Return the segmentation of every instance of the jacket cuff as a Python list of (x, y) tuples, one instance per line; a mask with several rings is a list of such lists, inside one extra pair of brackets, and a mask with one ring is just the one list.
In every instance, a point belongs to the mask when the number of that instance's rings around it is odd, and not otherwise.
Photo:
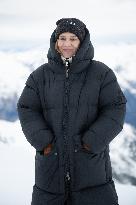
[(52, 143), (52, 142), (54, 138), (53, 134), (49, 131), (47, 131), (47, 129), (45, 134), (45, 130), (40, 130), (37, 135), (34, 141), (33, 142), (32, 146), (37, 150), (35, 151), (42, 151), (48, 144)]
[(88, 131), (83, 135), (82, 139), (83, 143), (89, 146), (90, 148), (90, 152), (93, 153), (99, 153), (100, 151), (99, 152), (99, 147), (97, 147), (97, 143), (96, 141), (94, 145), (93, 140), (94, 139), (96, 139), (94, 135), (95, 135), (92, 131), (90, 134), (90, 130), (88, 134)]

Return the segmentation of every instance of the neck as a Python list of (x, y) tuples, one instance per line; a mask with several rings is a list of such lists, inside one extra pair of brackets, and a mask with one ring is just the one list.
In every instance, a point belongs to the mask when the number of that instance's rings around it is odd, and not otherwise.
[(61, 58), (64, 64), (65, 64), (66, 60), (67, 61), (70, 63), (72, 63), (72, 57), (68, 58), (66, 58), (62, 56), (61, 57)]

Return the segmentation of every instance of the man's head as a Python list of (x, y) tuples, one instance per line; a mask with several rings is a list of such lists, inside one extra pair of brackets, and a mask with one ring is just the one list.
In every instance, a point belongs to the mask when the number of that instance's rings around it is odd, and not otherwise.
[(72, 57), (76, 52), (80, 45), (84, 39), (85, 35), (85, 29), (86, 27), (84, 23), (79, 20), (75, 18), (65, 18), (58, 20), (56, 23), (57, 27), (55, 31), (56, 49), (60, 52), (63, 57), (68, 58)]

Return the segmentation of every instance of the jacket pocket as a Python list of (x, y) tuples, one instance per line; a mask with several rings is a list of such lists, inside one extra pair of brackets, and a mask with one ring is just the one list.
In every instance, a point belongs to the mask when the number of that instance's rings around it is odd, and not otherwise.
[(82, 147), (79, 149), (75, 149), (74, 152), (74, 189), (77, 190), (88, 187), (95, 186), (106, 183), (106, 178), (105, 161), (105, 153), (104, 151), (98, 154), (94, 154), (87, 150)]
[(59, 187), (58, 188), (59, 184), (59, 165), (58, 167), (59, 162), (57, 148), (54, 146), (50, 153), (46, 154), (48, 155), (43, 155), (42, 153), (38, 152), (36, 152), (35, 161), (35, 182), (38, 187), (45, 190), (49, 191), (54, 192), (58, 191)]

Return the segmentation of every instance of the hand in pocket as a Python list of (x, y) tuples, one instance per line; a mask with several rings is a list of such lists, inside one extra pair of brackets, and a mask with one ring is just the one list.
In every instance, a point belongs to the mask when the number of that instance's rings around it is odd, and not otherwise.
[(45, 147), (43, 153), (44, 151), (44, 155), (46, 155), (50, 153), (52, 149), (53, 145), (51, 144), (47, 144), (49, 145)]
[(89, 151), (91, 150), (89, 145), (83, 143), (84, 150), (85, 149)]

